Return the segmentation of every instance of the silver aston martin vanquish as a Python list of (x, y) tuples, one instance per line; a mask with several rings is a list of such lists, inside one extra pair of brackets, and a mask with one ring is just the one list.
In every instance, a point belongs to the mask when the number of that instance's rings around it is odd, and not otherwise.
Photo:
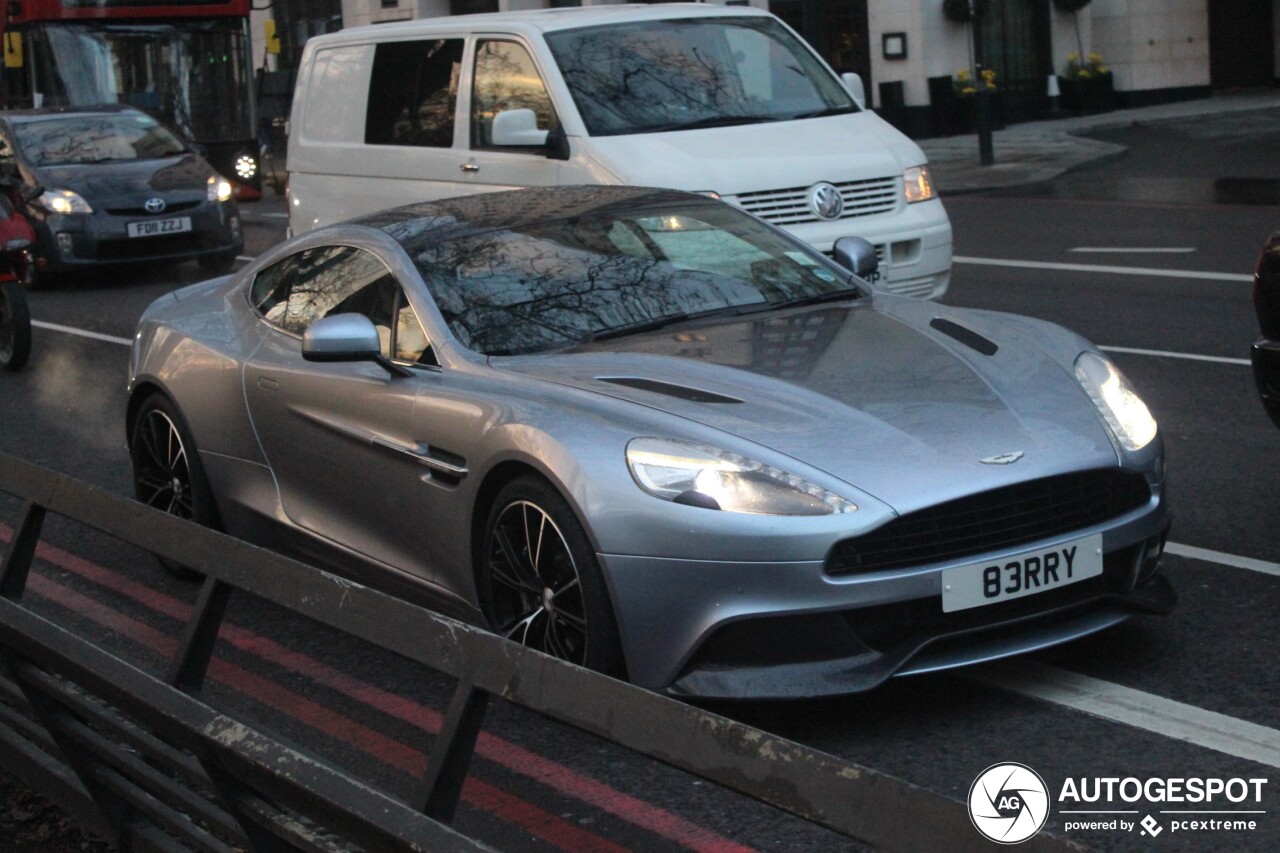
[(396, 209), (312, 232), (279, 246), (236, 275), (182, 289), (153, 303), (141, 320), (132, 354), (127, 432), (140, 501), (413, 597), (550, 654), (675, 694), (708, 697), (808, 696), (866, 690), (897, 674), (925, 672), (1041, 648), (1106, 628), (1136, 612), (1167, 613), (1176, 595), (1157, 569), (1169, 524), (1160, 433), (1147, 409), (1109, 360), (1085, 339), (1042, 320), (954, 308), (878, 292), (852, 272), (875, 267), (865, 242), (841, 241), (833, 261), (752, 216), (710, 198), (662, 190), (590, 187), (496, 193)]

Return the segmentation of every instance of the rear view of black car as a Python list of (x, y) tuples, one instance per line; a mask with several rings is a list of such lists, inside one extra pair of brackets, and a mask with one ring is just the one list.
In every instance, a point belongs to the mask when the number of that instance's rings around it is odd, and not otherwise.
[(196, 259), (209, 274), (228, 271), (243, 248), (242, 226), (230, 183), (215, 173), (203, 157), (147, 113), (126, 106), (105, 106), (11, 111), (0, 115), (0, 170), (12, 173), (23, 186), (44, 188), (26, 210), (38, 238), (34, 251), (38, 271), (67, 272), (107, 265), (156, 261), (175, 262)]
[(1259, 259), (1254, 278), (1253, 296), (1262, 336), (1253, 346), (1251, 355), (1255, 381), (1264, 407), (1274, 423), (1280, 427), (1280, 231), (1276, 231), (1268, 240)]

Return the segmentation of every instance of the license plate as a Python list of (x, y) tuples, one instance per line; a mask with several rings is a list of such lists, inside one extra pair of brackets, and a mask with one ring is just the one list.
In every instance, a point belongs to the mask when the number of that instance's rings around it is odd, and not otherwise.
[(1047, 591), (1101, 575), (1103, 571), (1102, 534), (1093, 535), (1049, 548), (1026, 551), (996, 560), (986, 560), (942, 571), (942, 603), (944, 612), (952, 612), (1014, 599)]
[(127, 224), (127, 232), (129, 237), (143, 237), (192, 231), (191, 217), (174, 218), (135, 222)]

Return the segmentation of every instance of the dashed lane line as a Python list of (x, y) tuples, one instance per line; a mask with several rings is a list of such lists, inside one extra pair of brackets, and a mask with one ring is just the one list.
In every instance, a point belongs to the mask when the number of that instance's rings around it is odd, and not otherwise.
[(992, 687), (1077, 710), (1085, 713), (1274, 768), (1280, 768), (1280, 731), (1264, 726), (1127, 687), (1022, 658), (1015, 661), (1003, 661), (985, 665), (968, 673), (969, 678)]
[(1234, 555), (1218, 551), (1177, 543), (1171, 542), (1166, 544), (1165, 552), (1171, 554), (1188, 558), (1257, 572), (1273, 576), (1280, 577), (1280, 564), (1252, 558)]
[(96, 340), (128, 346), (132, 345), (131, 339), (71, 327), (42, 321), (31, 320), (32, 326), (43, 329)]
[(1251, 366), (1250, 359), (1195, 354), (1105, 345), (1100, 345), (1099, 349), (1108, 352), (1164, 358), (1168, 358), (1244, 366)]

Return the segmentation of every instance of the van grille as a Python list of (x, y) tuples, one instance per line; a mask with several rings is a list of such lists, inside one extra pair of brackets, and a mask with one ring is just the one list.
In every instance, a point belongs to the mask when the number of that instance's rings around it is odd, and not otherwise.
[(1055, 476), (1021, 483), (953, 500), (902, 516), (865, 535), (837, 542), (827, 559), (826, 572), (832, 575), (847, 575), (922, 565), (1024, 545), (1097, 525), (1145, 505), (1152, 496), (1143, 475), (1111, 468)]
[[(736, 196), (737, 204), (743, 209), (776, 225), (788, 225), (822, 221), (811, 209), (808, 202), (809, 187), (792, 188), (745, 193)], [(843, 220), (888, 212), (895, 209), (900, 193), (896, 176), (834, 184), (844, 200), (844, 209), (838, 218)]]

